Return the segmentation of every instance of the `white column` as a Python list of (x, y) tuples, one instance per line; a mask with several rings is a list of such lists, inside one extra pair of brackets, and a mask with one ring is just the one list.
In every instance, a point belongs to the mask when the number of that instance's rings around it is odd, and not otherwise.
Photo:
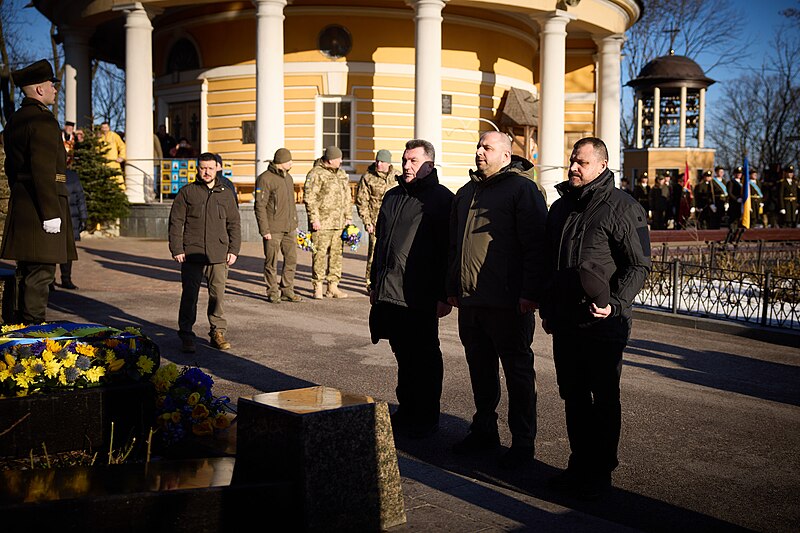
[(660, 99), (661, 95), (660, 88), (656, 87), (654, 90), (653, 102), (654, 106), (653, 115), (653, 137), (652, 148), (659, 148), (660, 121)]
[(114, 10), (122, 10), (126, 13), (125, 30), (126, 47), (125, 56), (126, 111), (125, 141), (127, 154), (125, 171), (126, 193), (129, 201), (133, 203), (145, 203), (145, 195), (144, 191), (145, 175), (152, 176), (154, 171), (153, 152), (153, 79), (152, 56), (152, 26), (148, 15), (140, 1), (120, 6), (116, 6)]
[(70, 121), (75, 123), (77, 127), (83, 127), (92, 124), (91, 91), (91, 71), (89, 53), (89, 39), (91, 35), (91, 30), (79, 28), (62, 27), (60, 31), (64, 38), (64, 51), (65, 59), (63, 83), (65, 95), (65, 121)]
[(431, 142), (436, 150), (437, 165), (443, 164), (442, 143), (442, 119), (441, 110), (442, 80), (441, 76), (442, 56), (442, 11), (447, 0), (409, 0), (408, 2), (415, 10), (415, 117), (414, 136)]
[(636, 148), (639, 149), (643, 148), (643, 137), (642, 133), (643, 125), (643, 102), (641, 94), (637, 92), (636, 99)]
[(704, 136), (705, 114), (705, 103), (706, 89), (702, 87), (699, 92), (699, 99), (698, 122), (698, 148), (704, 148)]
[(624, 35), (612, 35), (602, 38), (595, 39), (598, 49), (598, 86), (597, 90), (598, 108), (596, 135), (604, 141), (608, 149), (609, 157), (608, 165), (618, 180), (620, 176), (620, 152), (621, 148), (620, 133), (621, 60), (621, 47), (624, 41)]
[(257, 27), (256, 73), (257, 90), (256, 113), (256, 175), (265, 171), (276, 150), (284, 145), (284, 10), (288, 0), (253, 0), (256, 7)]
[(555, 201), (559, 196), (555, 189), (555, 185), (563, 181), (565, 176), (564, 134), (565, 92), (566, 25), (573, 18), (565, 12), (557, 10), (540, 22), (541, 26), (540, 39), (540, 59), (541, 87), (539, 105), (539, 122), (538, 126), (539, 144), (540, 183), (545, 190), (549, 203)]
[(686, 147), (686, 119), (687, 97), (687, 87), (682, 85), (680, 92), (680, 109), (679, 142), (679, 147)]

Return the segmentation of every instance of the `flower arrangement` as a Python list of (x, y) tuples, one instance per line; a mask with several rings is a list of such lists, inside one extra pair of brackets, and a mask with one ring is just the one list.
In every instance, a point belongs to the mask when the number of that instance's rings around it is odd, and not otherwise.
[(5, 325), (0, 328), (0, 396), (23, 396), (33, 393), (98, 386), (115, 382), (134, 382), (149, 378), (160, 362), (158, 347), (136, 328), (118, 329), (96, 324), (80, 324), (69, 322), (53, 322), (34, 326), (16, 325)]
[(172, 445), (191, 435), (200, 437), (216, 434), (230, 427), (230, 420), (226, 411), (232, 410), (229, 406), (230, 399), (225, 396), (217, 398), (212, 395), (213, 379), (198, 368), (194, 367), (183, 367), (180, 371), (175, 364), (171, 363), (161, 367), (153, 376), (152, 380), (155, 385), (157, 397), (156, 401), (157, 425), (162, 444)]
[(362, 234), (358, 227), (352, 224), (348, 224), (344, 229), (342, 233), (341, 238), (345, 244), (349, 245), (350, 249), (354, 251), (358, 249), (361, 239)]
[(312, 241), (310, 232), (305, 232), (298, 229), (297, 232), (297, 241), (298, 247), (305, 251), (313, 252), (315, 251), (313, 241)]

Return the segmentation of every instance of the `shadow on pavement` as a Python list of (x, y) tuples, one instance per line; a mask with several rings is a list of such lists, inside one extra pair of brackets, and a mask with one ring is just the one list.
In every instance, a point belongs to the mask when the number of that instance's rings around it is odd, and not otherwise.
[(714, 351), (699, 351), (653, 341), (631, 339), (625, 352), (653, 361), (648, 363), (626, 359), (623, 364), (648, 369), (671, 379), (778, 402), (800, 407), (800, 367), (767, 361)]

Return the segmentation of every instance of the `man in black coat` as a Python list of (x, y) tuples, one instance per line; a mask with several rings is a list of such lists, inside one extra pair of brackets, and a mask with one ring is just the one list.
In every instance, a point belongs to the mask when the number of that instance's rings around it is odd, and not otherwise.
[(448, 223), (453, 194), (439, 182), (434, 163), (435, 154), (433, 145), (426, 140), (416, 139), (407, 142), (403, 157), (403, 174), (397, 177), (399, 186), (389, 189), (383, 198), (375, 228), (376, 244), (370, 276), (370, 325), (372, 340), (388, 339), (398, 363), (398, 382), (396, 390), (399, 408), (391, 417), (395, 431), (406, 432), (410, 438), (426, 438), (438, 430), (443, 373), (443, 364), (438, 335), (438, 320), (451, 312), (451, 306), (446, 303), (445, 282), (449, 237)]
[(621, 427), (620, 382), (622, 355), (631, 330), (631, 307), (650, 270), (650, 245), (646, 214), (637, 202), (614, 187), (614, 174), (607, 168), (608, 154), (605, 144), (599, 138), (583, 138), (575, 144), (570, 160), (569, 179), (555, 186), (561, 197), (552, 206), (548, 214), (546, 230), (552, 257), (552, 285), (541, 311), (544, 329), (553, 334), (553, 350), (559, 393), (565, 404), (566, 423), (571, 452), (568, 468), (550, 482), (553, 487), (587, 498), (595, 497), (611, 486), (611, 472), (618, 466), (617, 451)]
[(49, 295), (49, 285), (54, 281), (56, 264), (62, 264), (77, 258), (69, 209), (66, 182), (66, 154), (59, 125), (49, 108), (56, 101), (58, 89), (51, 65), (45, 60), (40, 60), (11, 74), (16, 86), (20, 87), (24, 96), (21, 106), (11, 117), (4, 131), (6, 156), (5, 167), (11, 191), (11, 196), (0, 257), (17, 260), (17, 277), (20, 285), (21, 321), (25, 323), (40, 323), (44, 321)]

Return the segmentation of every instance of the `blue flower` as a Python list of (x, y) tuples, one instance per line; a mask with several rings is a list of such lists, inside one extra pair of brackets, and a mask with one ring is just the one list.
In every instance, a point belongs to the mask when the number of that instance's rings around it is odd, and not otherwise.
[(78, 355), (75, 365), (79, 369), (84, 371), (89, 369), (91, 365), (91, 360), (84, 355)]

